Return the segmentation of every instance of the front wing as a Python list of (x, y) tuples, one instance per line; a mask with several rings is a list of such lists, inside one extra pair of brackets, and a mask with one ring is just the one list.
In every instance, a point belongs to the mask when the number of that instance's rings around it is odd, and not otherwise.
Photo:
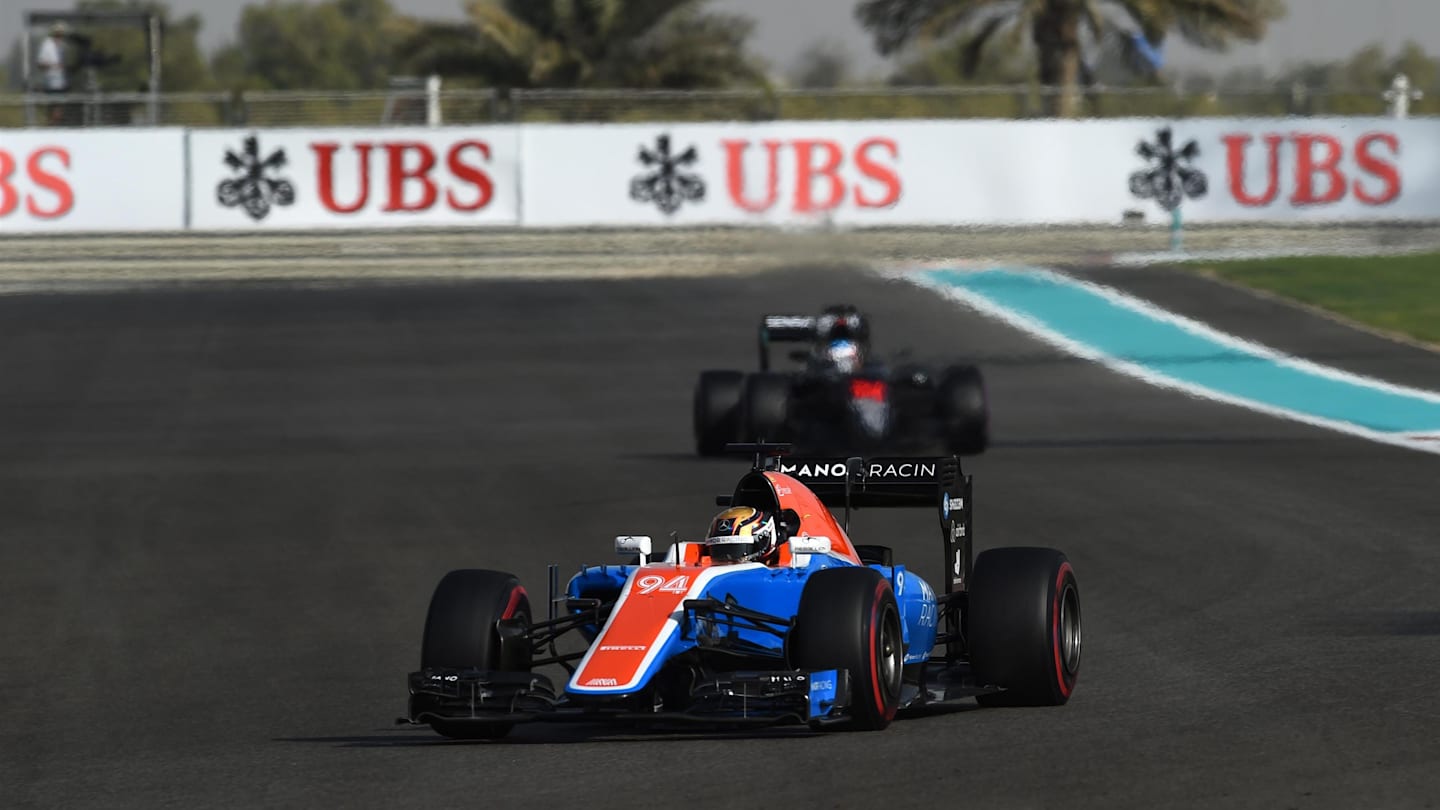
[(426, 670), (410, 674), (410, 714), (400, 722), (423, 724), (436, 720), (497, 724), (537, 721), (606, 722), (658, 725), (711, 724), (716, 725), (770, 725), (790, 723), (843, 721), (848, 715), (850, 689), (848, 672), (834, 670), (815, 672), (788, 671), (723, 673), (698, 683), (691, 689), (688, 705), (676, 710), (653, 704), (645, 707), (642, 694), (579, 701), (558, 691), (548, 677), (540, 674), (459, 670)]
[[(398, 722), (414, 724), (471, 722), (482, 725), (539, 721), (606, 722), (656, 726), (696, 725), (733, 726), (808, 723), (816, 727), (848, 721), (853, 679), (849, 670), (705, 670), (693, 679), (683, 696), (670, 693), (663, 699), (649, 686), (624, 695), (568, 695), (543, 673), (445, 669), (427, 669), (409, 674), (409, 715)], [(906, 667), (899, 707), (904, 712), (968, 698), (997, 690), (976, 684), (966, 663), (943, 656)], [(686, 605), (691, 612), (717, 609), (708, 603), (696, 602)], [(753, 619), (789, 624), (785, 620), (745, 611)]]
[[(693, 687), (690, 705), (675, 711), (656, 706), (647, 709), (631, 699), (587, 700), (579, 704), (558, 690), (546, 676), (533, 673), (490, 672), (475, 670), (426, 670), (409, 674), (410, 714), (397, 722), (423, 725), (435, 720), (494, 724), (542, 721), (619, 723), (652, 726), (763, 726), (806, 723), (817, 726), (843, 723), (848, 720), (852, 681), (847, 670), (817, 671), (734, 672), (717, 675)], [(999, 690), (978, 685), (963, 665), (944, 665), (934, 662), (909, 668), (899, 707), (902, 713), (913, 713)]]

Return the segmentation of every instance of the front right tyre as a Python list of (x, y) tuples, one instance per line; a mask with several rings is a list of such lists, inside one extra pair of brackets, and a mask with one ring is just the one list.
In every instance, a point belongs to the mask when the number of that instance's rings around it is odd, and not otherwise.
[(694, 394), (693, 411), (693, 428), (698, 455), (709, 457), (723, 454), (727, 444), (740, 440), (742, 413), (742, 397), (744, 388), (745, 376), (741, 371), (710, 370), (701, 372)]
[(745, 382), (743, 407), (744, 415), (744, 432), (746, 441), (766, 441), (771, 442), (788, 440), (788, 424), (790, 419), (791, 393), (791, 379), (789, 375), (771, 372), (759, 372), (749, 376)]
[(1004, 691), (979, 696), (981, 705), (1062, 705), (1069, 700), (1076, 685), (1080, 668), (1082, 635), (1078, 583), (1073, 569), (1063, 553), (1049, 548), (1016, 547), (986, 550), (976, 557), (968, 599), (967, 629), (972, 668), (980, 684), (999, 687)]

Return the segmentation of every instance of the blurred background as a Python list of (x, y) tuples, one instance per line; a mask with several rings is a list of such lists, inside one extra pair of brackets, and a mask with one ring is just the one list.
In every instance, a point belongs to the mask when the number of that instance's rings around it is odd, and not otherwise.
[[(912, 0), (788, 0), (677, 0), (661, 3), (615, 0), (597, 4), (537, 3), (526, 0), (317, 0), (126, 2), (115, 0), (14, 0), (1, 12), (0, 126), (44, 123), (24, 96), (62, 91), (87, 98), (64, 118), (69, 125), (289, 125), (410, 123), (424, 121), (425, 80), (438, 77), (444, 122), (837, 119), (861, 117), (976, 117), (1386, 114), (1403, 95), (1414, 114), (1440, 110), (1440, 5), (1428, 0), (1260, 0), (1187, 4), (1162, 2), (1076, 4), (1064, 18), (1050, 18), (1037, 0), (927, 4)], [(58, 23), (63, 78), (38, 64)], [(569, 6), (597, 10), (561, 20)]]
[[(498, 807), (860, 807), (909, 802), (1015, 807), (1433, 807), (1440, 756), (1440, 550), (1434, 481), (1440, 426), (1440, 0), (0, 0), (0, 590), (8, 599), (0, 627), (0, 791), (7, 807), (382, 807), (486, 803)], [(702, 370), (750, 373), (763, 314), (809, 315), (848, 301), (874, 319), (880, 356), (982, 369), (992, 447), (965, 465), (976, 477), (977, 545), (1056, 545), (1072, 559), (1085, 587), (1085, 686), (1064, 710), (999, 709), (917, 718), (878, 735), (748, 738), (740, 763), (732, 739), (638, 739), (622, 748), (526, 728), (515, 746), (444, 746), (426, 729), (396, 728), (435, 582), (453, 567), (515, 571), (540, 607), (549, 568), (610, 561), (615, 533), (701, 532), (746, 463), (697, 457), (695, 395)], [(866, 511), (855, 529), (934, 583), (945, 573), (932, 514)]]

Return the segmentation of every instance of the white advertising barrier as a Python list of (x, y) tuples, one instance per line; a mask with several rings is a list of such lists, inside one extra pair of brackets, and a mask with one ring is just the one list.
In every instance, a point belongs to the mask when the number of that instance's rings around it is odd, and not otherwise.
[(0, 130), (0, 232), (122, 231), (497, 226), (835, 225), (850, 226), (1115, 224), (1131, 210), (1163, 223), (1176, 203), (1187, 222), (1275, 222), (1411, 221), (1440, 219), (1440, 119), (1297, 118), (1061, 121), (902, 121), (596, 125), (240, 130)]
[(198, 230), (240, 229), (451, 227), (470, 225), (515, 226), (519, 224), (519, 131), (510, 125), (494, 127), (194, 130), (189, 140), (191, 227)]
[(523, 223), (535, 227), (742, 224), (804, 224), (827, 220), (840, 224), (913, 224), (951, 220), (952, 185), (963, 178), (962, 166), (945, 158), (955, 150), (946, 143), (956, 130), (950, 122), (785, 122), (754, 124), (527, 125), (523, 130)]
[(1212, 221), (1313, 221), (1440, 220), (1440, 119), (1333, 118), (1234, 121), (1208, 120), (1176, 124), (1173, 131), (1175, 149), (1183, 150), (1193, 138), (1202, 154), (1194, 163), (1211, 179), (1207, 195), (1185, 201), (1186, 216)]
[(1078, 121), (963, 121), (783, 122), (752, 124), (545, 125), (524, 127), (522, 223), (537, 227), (736, 224), (939, 225), (1114, 224), (1133, 209), (1162, 222), (1177, 201), (1187, 222), (1270, 222), (1440, 219), (1440, 120), (1335, 119), (1190, 119), (1172, 123), (1154, 119)]
[(1116, 223), (1125, 210), (1142, 211), (1150, 221), (1167, 221), (1177, 203), (1186, 222), (1321, 222), (1440, 219), (1440, 121), (1355, 118), (1191, 119), (1182, 121), (1140, 120), (1069, 122), (978, 123), (965, 128), (969, 170), (989, 211), (974, 211), (966, 204), (961, 222), (983, 224)]
[(184, 227), (185, 178), (183, 161), (185, 130), (172, 129), (78, 130), (0, 129), (0, 233), (53, 232), (105, 232), (178, 230)]

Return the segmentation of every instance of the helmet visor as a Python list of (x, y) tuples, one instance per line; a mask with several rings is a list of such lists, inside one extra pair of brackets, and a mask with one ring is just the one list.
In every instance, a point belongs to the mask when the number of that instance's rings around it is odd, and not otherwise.
[(751, 536), (742, 536), (727, 535), (707, 538), (706, 543), (711, 559), (718, 562), (741, 562), (751, 558), (757, 551), (763, 539)]

